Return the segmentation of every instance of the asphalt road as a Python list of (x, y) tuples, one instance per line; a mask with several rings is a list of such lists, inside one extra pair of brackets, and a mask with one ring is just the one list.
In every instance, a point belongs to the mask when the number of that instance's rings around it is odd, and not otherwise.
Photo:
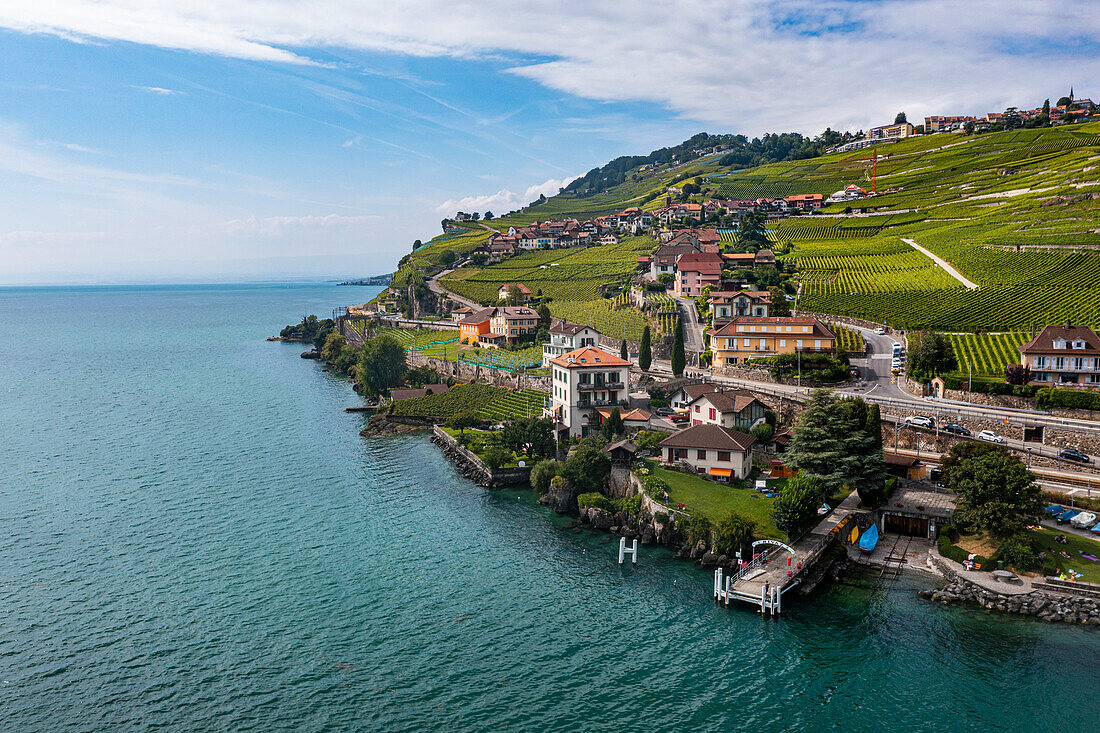
[(702, 326), (699, 320), (695, 302), (689, 298), (677, 298), (684, 328), (684, 344), (686, 352), (692, 352), (697, 354), (703, 351), (703, 343)]

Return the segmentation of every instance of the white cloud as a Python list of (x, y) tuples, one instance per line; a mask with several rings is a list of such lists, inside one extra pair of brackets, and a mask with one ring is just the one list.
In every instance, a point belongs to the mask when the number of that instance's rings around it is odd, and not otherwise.
[(505, 188), (493, 194), (469, 196), (458, 199), (450, 199), (438, 205), (435, 210), (440, 214), (453, 215), (458, 211), (477, 212), (493, 211), (498, 215), (521, 207), (539, 198), (540, 195), (552, 196), (577, 177), (568, 177), (561, 179), (549, 179), (545, 182), (527, 187), (521, 195)]
[(184, 94), (184, 92), (167, 88), (152, 86), (133, 86), (133, 88), (142, 91), (161, 96), (166, 96)]
[(262, 61), (311, 63), (300, 49), (342, 47), (412, 54), (490, 58), (503, 53), (517, 59), (512, 72), (559, 90), (596, 100), (654, 102), (719, 129), (817, 131), (825, 127), (859, 127), (884, 120), (902, 108), (914, 118), (928, 113), (977, 112), (1036, 102), (1076, 82), (1100, 78), (1100, 16), (1091, 0), (987, 0), (968, 4), (949, 0), (886, 0), (882, 2), (722, 0), (661, 4), (631, 0), (610, 4), (571, 0), (536, 5), (490, 0), (472, 4), (442, 0), (364, 1), (360, 0), (298, 0), (291, 9), (278, 0), (226, 0), (216, 3), (169, 0), (47, 0), (0, 6), (0, 27), (69, 37), (119, 40)]

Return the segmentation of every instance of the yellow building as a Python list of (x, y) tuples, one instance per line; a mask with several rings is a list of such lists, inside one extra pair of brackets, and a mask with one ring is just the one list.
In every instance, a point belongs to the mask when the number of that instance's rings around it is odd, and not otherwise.
[(741, 316), (710, 331), (713, 362), (716, 366), (735, 365), (749, 359), (800, 352), (809, 353), (835, 352), (836, 335), (818, 320), (811, 318), (789, 317), (763, 317)]

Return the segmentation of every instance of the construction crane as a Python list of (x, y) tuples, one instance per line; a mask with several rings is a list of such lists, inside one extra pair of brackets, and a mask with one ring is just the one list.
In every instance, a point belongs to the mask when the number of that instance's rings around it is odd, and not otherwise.
[[(843, 161), (856, 160), (870, 160), (872, 163), (872, 172), (871, 176), (872, 186), (872, 193), (877, 195), (877, 160), (879, 156), (877, 154), (877, 146), (872, 149), (872, 154), (869, 156), (855, 156), (843, 159)], [(890, 157), (889, 154), (882, 157)]]

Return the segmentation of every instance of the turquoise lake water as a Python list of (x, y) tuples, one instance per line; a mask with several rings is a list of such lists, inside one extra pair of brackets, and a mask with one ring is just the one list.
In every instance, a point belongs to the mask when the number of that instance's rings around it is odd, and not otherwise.
[(712, 605), (710, 575), (658, 549), (643, 548), (638, 568), (619, 569), (611, 538), (580, 530), (536, 504), (530, 491), (485, 491), (464, 480), (423, 435), (365, 440), (358, 435), (364, 418), (342, 412), (359, 400), (344, 381), (299, 358), (301, 346), (263, 341), (289, 322), (366, 298), (366, 288), (279, 286), (0, 290), (0, 613), (0, 730), (600, 731), (675, 730), (817, 731), (1093, 731), (1100, 697), (1100, 632), (933, 605), (915, 596), (922, 580), (866, 580), (836, 586), (772, 619)]

